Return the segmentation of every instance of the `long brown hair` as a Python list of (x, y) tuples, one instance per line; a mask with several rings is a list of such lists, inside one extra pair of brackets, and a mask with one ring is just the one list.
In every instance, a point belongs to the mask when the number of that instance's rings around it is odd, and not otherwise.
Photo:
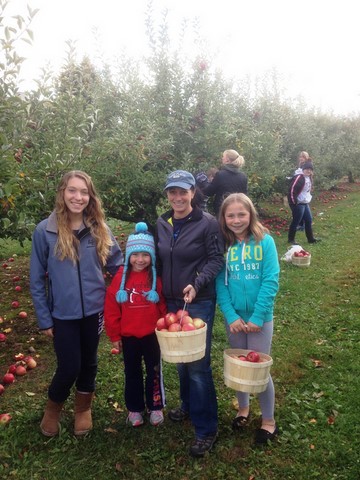
[(236, 243), (237, 239), (235, 235), (226, 225), (225, 216), (226, 210), (230, 204), (239, 203), (250, 213), (250, 221), (247, 234), (247, 240), (251, 234), (254, 236), (256, 242), (262, 240), (265, 234), (269, 233), (268, 229), (262, 225), (258, 218), (258, 214), (250, 198), (242, 193), (233, 193), (224, 199), (219, 214), (219, 222), (225, 241), (226, 248), (228, 248)]
[(85, 225), (90, 228), (90, 232), (96, 243), (96, 248), (99, 259), (102, 265), (105, 265), (110, 249), (112, 242), (109, 230), (105, 222), (105, 216), (102, 207), (100, 198), (98, 196), (93, 183), (91, 177), (84, 172), (76, 170), (64, 174), (58, 187), (55, 203), (55, 210), (58, 227), (58, 238), (55, 250), (58, 257), (62, 260), (68, 258), (75, 263), (79, 260), (79, 241), (72, 232), (70, 221), (70, 213), (64, 201), (64, 192), (70, 179), (76, 177), (84, 181), (87, 187), (89, 195), (89, 203), (84, 211), (83, 216)]

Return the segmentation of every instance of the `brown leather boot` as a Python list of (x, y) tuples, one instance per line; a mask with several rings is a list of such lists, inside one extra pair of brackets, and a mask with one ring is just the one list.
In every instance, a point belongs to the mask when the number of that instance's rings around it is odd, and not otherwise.
[(79, 393), (77, 390), (75, 393), (75, 419), (74, 432), (76, 436), (86, 435), (92, 428), (92, 418), (91, 407), (94, 393)]
[(56, 436), (59, 432), (59, 423), (61, 411), (64, 404), (64, 402), (58, 403), (52, 401), (52, 400), (48, 399), (45, 409), (44, 415), (40, 424), (40, 428), (43, 435), (50, 437)]

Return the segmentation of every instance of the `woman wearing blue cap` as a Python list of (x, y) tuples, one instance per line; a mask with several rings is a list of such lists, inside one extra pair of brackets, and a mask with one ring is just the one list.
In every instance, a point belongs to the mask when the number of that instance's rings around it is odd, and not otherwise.
[(222, 267), (224, 262), (223, 256), (224, 248), (218, 222), (214, 217), (194, 205), (193, 201), (195, 193), (195, 180), (192, 174), (183, 170), (176, 170), (167, 176), (165, 190), (171, 209), (157, 219), (157, 238), (158, 258), (163, 287), (163, 292), (169, 312), (176, 312), (185, 306), (190, 316), (202, 318), (207, 324), (207, 333), (205, 357), (196, 361), (177, 365), (179, 375), (181, 403), (180, 407), (170, 410), (169, 417), (172, 421), (180, 422), (190, 417), (195, 429), (195, 439), (190, 448), (190, 455), (200, 457), (212, 449), (217, 437), (218, 420), (217, 413), (217, 402), (210, 361), (211, 338), (215, 311), (215, 278)]

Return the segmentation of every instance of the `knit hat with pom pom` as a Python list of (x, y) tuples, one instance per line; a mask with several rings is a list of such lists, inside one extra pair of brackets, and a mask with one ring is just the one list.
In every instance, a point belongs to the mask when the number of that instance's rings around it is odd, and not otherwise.
[(152, 289), (147, 292), (143, 292), (143, 295), (151, 302), (156, 304), (159, 300), (159, 296), (156, 290), (155, 248), (154, 239), (150, 232), (148, 230), (148, 225), (144, 222), (138, 222), (135, 227), (135, 232), (129, 235), (126, 246), (126, 251), (124, 269), (120, 288), (116, 295), (117, 302), (122, 303), (126, 302), (128, 299), (128, 294), (125, 289), (125, 280), (131, 254), (135, 253), (144, 252), (148, 253), (151, 257), (152, 277)]

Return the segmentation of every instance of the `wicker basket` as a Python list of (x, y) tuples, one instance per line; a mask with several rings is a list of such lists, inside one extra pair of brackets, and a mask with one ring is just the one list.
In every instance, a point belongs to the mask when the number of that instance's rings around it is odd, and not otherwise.
[(173, 363), (189, 363), (205, 357), (207, 324), (205, 326), (199, 329), (190, 331), (171, 332), (155, 330), (160, 347), (162, 357), (166, 362)]
[(301, 257), (297, 257), (293, 255), (292, 258), (292, 264), (301, 267), (305, 267), (310, 266), (311, 260), (311, 254), (307, 255), (309, 256)]
[(235, 349), (226, 349), (224, 352), (224, 379), (225, 385), (237, 391), (252, 393), (259, 393), (266, 390), (269, 379), (270, 369), (273, 362), (272, 358), (270, 356), (263, 353), (259, 353), (261, 362), (252, 362), (244, 361), (233, 357), (235, 356), (244, 355), (246, 356), (251, 350)]

